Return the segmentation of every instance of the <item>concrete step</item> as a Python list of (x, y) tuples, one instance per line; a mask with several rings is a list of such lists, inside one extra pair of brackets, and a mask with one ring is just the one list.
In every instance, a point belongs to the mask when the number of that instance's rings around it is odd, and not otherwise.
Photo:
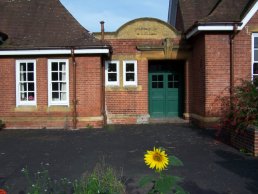
[(177, 123), (181, 124), (181, 123), (185, 124), (189, 123), (189, 120), (186, 120), (180, 117), (173, 117), (169, 118), (151, 118), (149, 119), (149, 123)]

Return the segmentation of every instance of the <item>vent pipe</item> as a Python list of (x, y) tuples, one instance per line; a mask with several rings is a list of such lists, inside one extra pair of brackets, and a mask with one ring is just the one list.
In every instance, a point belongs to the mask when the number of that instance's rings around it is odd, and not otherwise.
[(104, 23), (106, 22), (102, 21), (100, 22), (101, 26), (101, 41), (104, 41), (104, 31), (105, 33), (104, 27)]

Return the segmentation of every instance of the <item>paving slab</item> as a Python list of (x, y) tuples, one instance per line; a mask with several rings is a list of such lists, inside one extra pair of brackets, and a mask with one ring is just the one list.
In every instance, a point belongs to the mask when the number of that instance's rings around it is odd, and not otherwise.
[(26, 181), (21, 172), (23, 168), (27, 167), (32, 173), (44, 168), (48, 170), (52, 179), (67, 178), (71, 180), (78, 179), (86, 172), (90, 172), (96, 164), (104, 158), (106, 163), (121, 172), (126, 182), (128, 194), (136, 194), (147, 193), (144, 189), (139, 188), (137, 183), (140, 177), (153, 172), (144, 164), (143, 157), (145, 151), (153, 148), (153, 146), (166, 148), (169, 154), (173, 154), (182, 160), (185, 166), (174, 168), (168, 172), (184, 178), (182, 185), (187, 191), (193, 194), (254, 194), (258, 193), (258, 158), (246, 155), (231, 147), (215, 139), (214, 131), (210, 130), (205, 130), (190, 126), (189, 124), (168, 124), (132, 125), (116, 125), (98, 129), (85, 129), (76, 131), (58, 130), (4, 130), (0, 131), (0, 188), (8, 186), (10, 194), (22, 194), (26, 189)]

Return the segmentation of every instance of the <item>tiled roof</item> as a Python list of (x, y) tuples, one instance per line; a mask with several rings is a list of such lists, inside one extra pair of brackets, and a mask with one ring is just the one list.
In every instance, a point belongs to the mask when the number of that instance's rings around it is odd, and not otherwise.
[(200, 22), (212, 23), (213, 22), (240, 22), (245, 13), (255, 0), (179, 0), (178, 9), (178, 19), (181, 22), (177, 22), (177, 28), (183, 31), (186, 31), (194, 25), (195, 23)]
[(102, 46), (102, 42), (96, 39), (84, 28), (75, 19), (65, 8), (60, 2), (59, 0), (0, 0), (0, 12), (1, 16), (0, 23), (0, 31), (8, 34), (8, 38), (3, 45), (1, 45), (0, 49), (25, 49), (48, 48), (52, 48), (71, 47), (71, 46), (84, 48), (91, 47), (97, 47)]

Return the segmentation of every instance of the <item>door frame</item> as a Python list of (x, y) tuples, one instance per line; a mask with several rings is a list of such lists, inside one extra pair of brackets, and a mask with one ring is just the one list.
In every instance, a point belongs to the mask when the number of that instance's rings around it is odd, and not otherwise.
[[(150, 62), (148, 66), (149, 67), (148, 74), (148, 111), (151, 119), (152, 118), (168, 118), (183, 117), (184, 105), (184, 80), (184, 69), (185, 67), (184, 62), (186, 61), (170, 60), (155, 60), (154, 62), (156, 66), (160, 66), (164, 65), (162, 63), (167, 62), (170, 64), (176, 63), (174, 64), (179, 65), (181, 66), (176, 68), (178, 69), (176, 70), (159, 70), (151, 71), (150, 68)], [(179, 78), (179, 82), (180, 82), (178, 90), (178, 116), (168, 116), (158, 117), (152, 116), (151, 111), (151, 100), (150, 96), (151, 88), (150, 88), (152, 83), (150, 83), (151, 78), (150, 77), (151, 74), (159, 73), (166, 74), (173, 73), (173, 72), (178, 74)], [(168, 82), (167, 82), (163, 84), (168, 84)], [(160, 63), (161, 62), (161, 65)]]

